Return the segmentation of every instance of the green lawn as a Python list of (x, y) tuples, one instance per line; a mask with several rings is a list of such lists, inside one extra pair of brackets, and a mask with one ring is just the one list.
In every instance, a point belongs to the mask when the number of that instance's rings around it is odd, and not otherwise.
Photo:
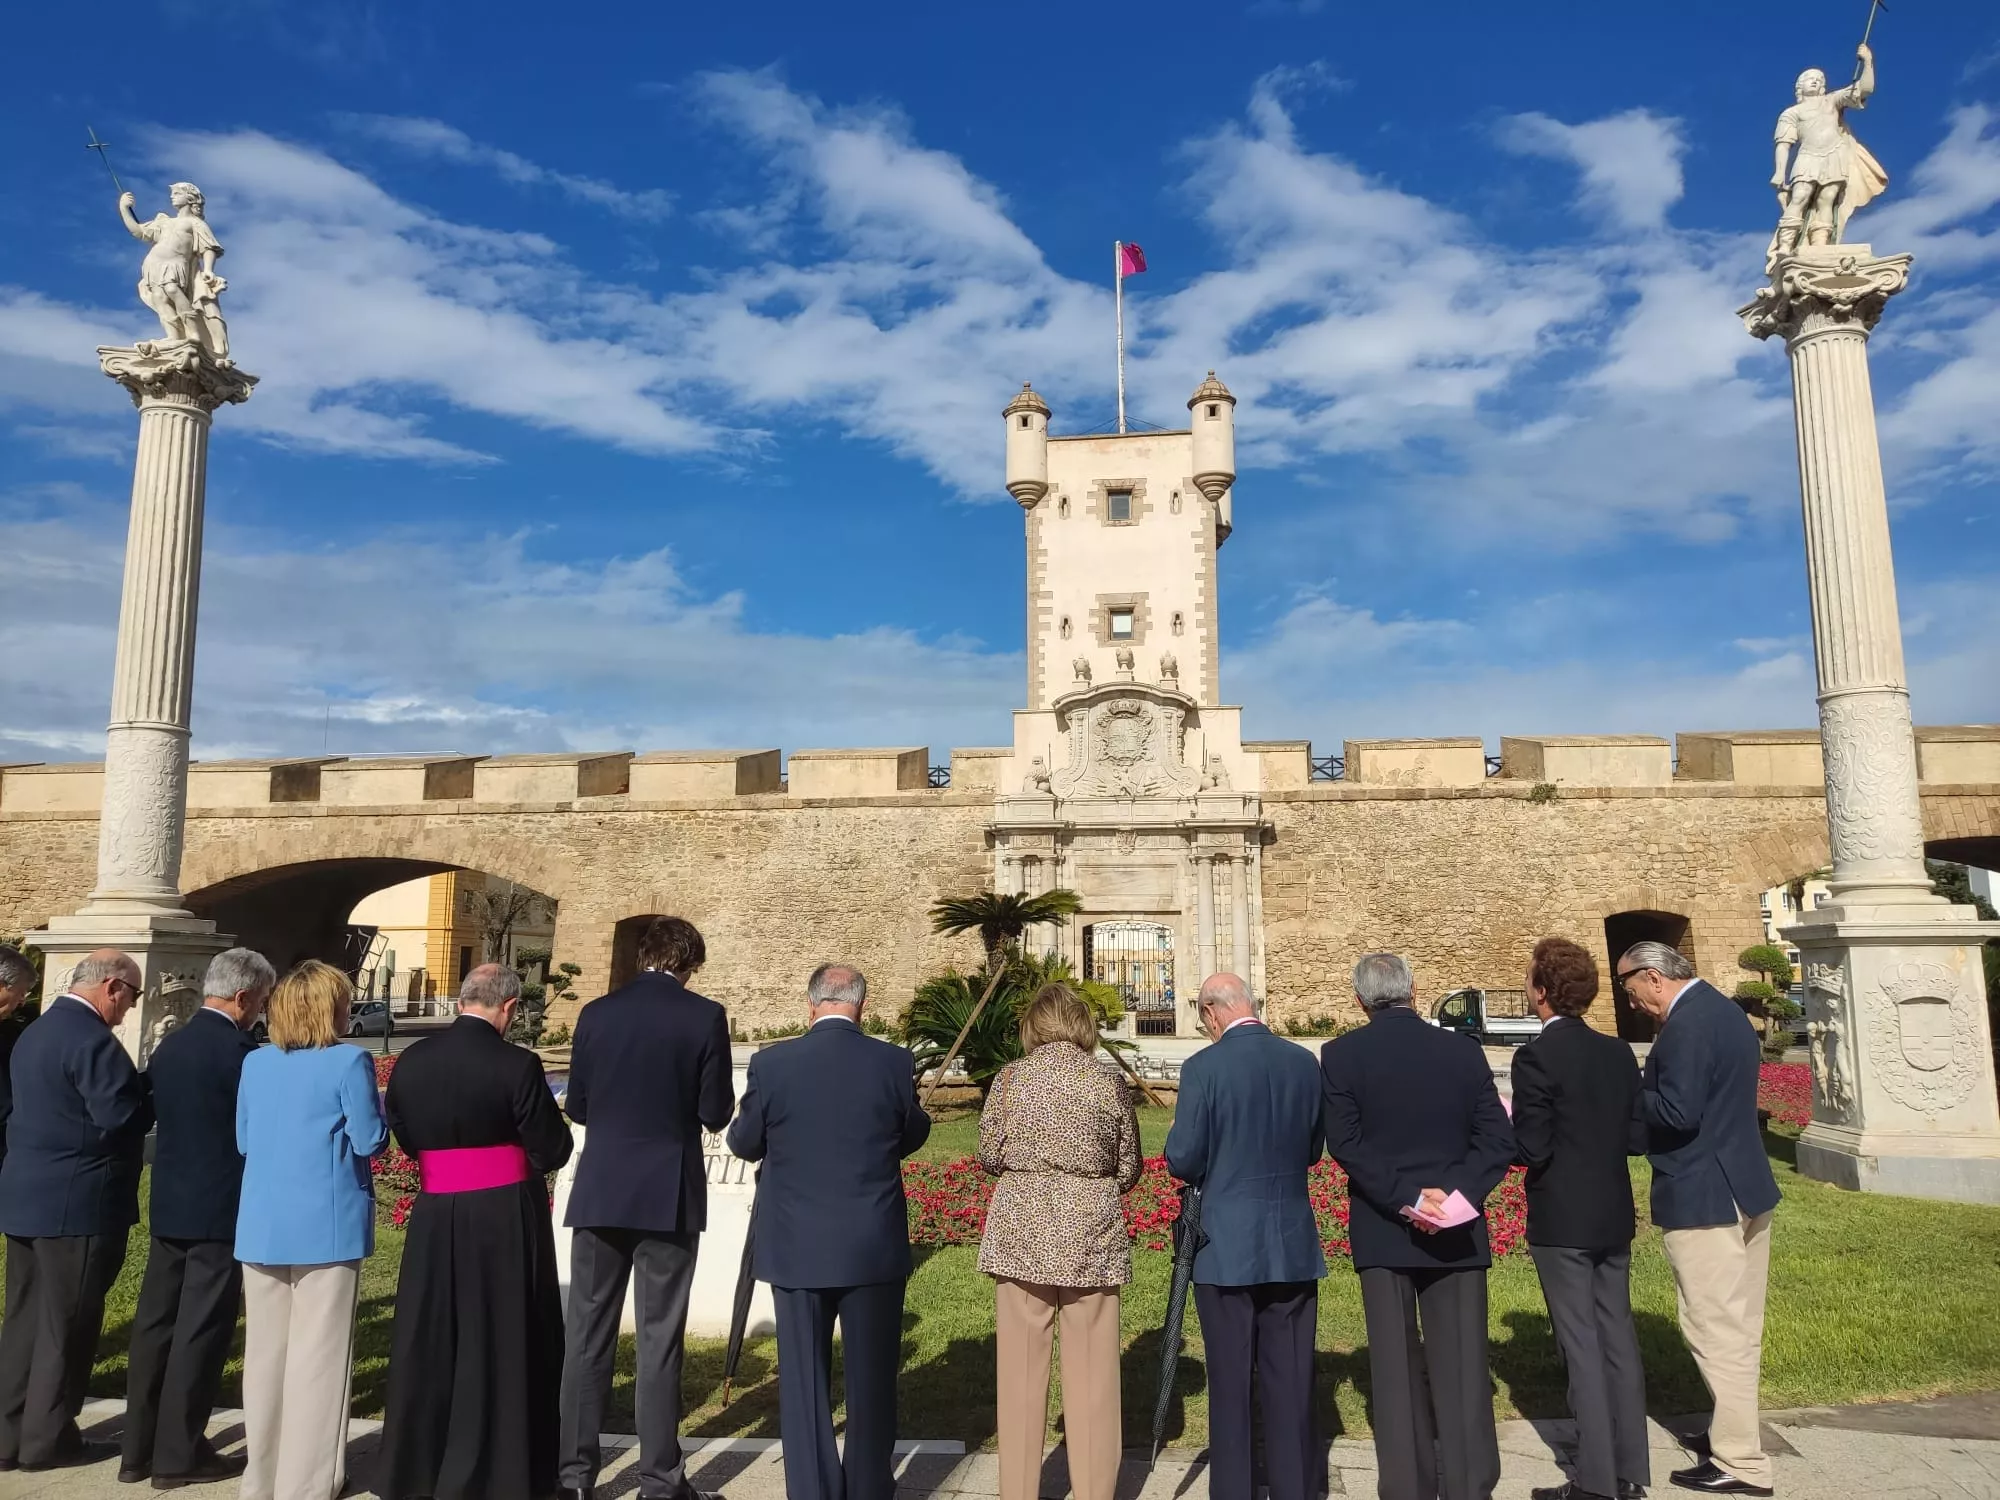
[[(1767, 1139), (1785, 1197), (1776, 1222), (1764, 1364), (1764, 1401), (1772, 1408), (2000, 1388), (2000, 1210), (1848, 1194), (1796, 1176), (1788, 1134)], [(901, 1426), (906, 1434), (986, 1443), (993, 1437), (992, 1293), (970, 1246), (920, 1251), (907, 1302)], [(1490, 1274), (1492, 1353), (1496, 1406), (1503, 1417), (1563, 1415), (1563, 1379), (1531, 1261), (1522, 1253), (1501, 1261)], [(1633, 1294), (1654, 1414), (1673, 1415), (1705, 1409), (1704, 1388), (1677, 1332), (1673, 1290), (1656, 1231), (1647, 1228), (1634, 1248)], [(775, 1341), (763, 1338), (746, 1348), (732, 1406), (720, 1406), (722, 1344), (693, 1340), (686, 1367), (689, 1431), (703, 1435), (776, 1436)], [(1358, 1284), (1350, 1267), (1341, 1261), (1321, 1285), (1319, 1369), (1322, 1399), (1331, 1398), (1330, 1434), (1367, 1432), (1368, 1375)], [(1124, 1307), (1127, 1442), (1143, 1442), (1159, 1368), (1158, 1332), (1170, 1269), (1166, 1254), (1140, 1253)], [(401, 1234), (385, 1229), (363, 1275), (354, 1398), (356, 1414), (380, 1413)], [(111, 1301), (92, 1392), (122, 1395), (127, 1332), (144, 1259), (141, 1230)], [(1200, 1338), (1191, 1310), (1171, 1437), (1189, 1445), (1206, 1441)], [(976, 1142), (977, 1117), (967, 1110), (941, 1120), (923, 1154), (941, 1160), (969, 1153)], [(613, 1425), (630, 1432), (631, 1364), (628, 1340), (613, 1404)], [(1169, 1116), (1142, 1111), (1142, 1132), (1148, 1154), (1159, 1151)], [(239, 1366), (232, 1364), (223, 1399), (237, 1403)], [(1642, 1196), (1648, 1168), (1640, 1161), (1633, 1171)]]

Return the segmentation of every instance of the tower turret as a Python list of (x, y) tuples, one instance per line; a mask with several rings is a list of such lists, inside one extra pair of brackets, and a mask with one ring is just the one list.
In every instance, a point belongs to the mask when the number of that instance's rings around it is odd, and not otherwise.
[(1209, 501), (1217, 502), (1230, 487), (1235, 477), (1234, 436), (1234, 410), (1236, 399), (1211, 369), (1207, 377), (1188, 400), (1191, 417), (1194, 484)]
[(1045, 401), (1025, 381), (1022, 389), (1003, 411), (1006, 427), (1005, 487), (1024, 509), (1032, 509), (1048, 491), (1048, 424), (1051, 412)]

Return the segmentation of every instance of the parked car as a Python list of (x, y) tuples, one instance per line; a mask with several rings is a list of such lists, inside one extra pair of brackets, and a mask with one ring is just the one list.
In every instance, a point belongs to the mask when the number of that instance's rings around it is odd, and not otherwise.
[(361, 1001), (352, 1006), (348, 1036), (392, 1036), (395, 1031), (394, 1022), (387, 1003), (383, 1001)]
[(1492, 990), (1474, 987), (1453, 990), (1433, 1005), (1430, 1018), (1433, 1024), (1471, 1036), (1485, 1046), (1517, 1045), (1534, 1039), (1542, 1029), (1524, 990)]

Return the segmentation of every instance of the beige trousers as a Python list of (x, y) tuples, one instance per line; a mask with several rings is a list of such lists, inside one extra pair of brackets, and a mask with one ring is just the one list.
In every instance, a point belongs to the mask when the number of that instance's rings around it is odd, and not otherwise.
[(1002, 1278), (996, 1283), (997, 1442), (1000, 1464), (1000, 1500), (1037, 1500), (1044, 1451), (1052, 1345), (1060, 1323), (1064, 1428), (1072, 1493), (1076, 1500), (1113, 1500), (1122, 1454), (1122, 1417), (1120, 1383), (1120, 1293), (1117, 1287), (1080, 1289), (1031, 1284)]
[(1762, 1487), (1773, 1487), (1773, 1464), (1761, 1447), (1759, 1401), (1762, 1344), (1770, 1252), (1771, 1212), (1740, 1218), (1738, 1224), (1664, 1231), (1664, 1249), (1675, 1279), (1682, 1332), (1714, 1400), (1709, 1436), (1712, 1462), (1738, 1479)]
[(240, 1500), (334, 1500), (343, 1487), (360, 1261), (307, 1266), (243, 1265), (246, 1318), (243, 1386), (248, 1465), (241, 1483)]

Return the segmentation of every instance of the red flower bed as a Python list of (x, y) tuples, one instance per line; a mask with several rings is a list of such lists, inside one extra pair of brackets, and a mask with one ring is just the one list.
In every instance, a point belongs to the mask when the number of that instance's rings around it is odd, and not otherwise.
[(378, 1089), (386, 1089), (397, 1060), (397, 1054), (383, 1055), (378, 1054), (374, 1059), (375, 1076)]
[(379, 1211), (386, 1202), (389, 1222), (397, 1228), (406, 1227), (419, 1187), (418, 1164), (391, 1140), (370, 1162)]
[(1812, 1076), (1808, 1064), (1765, 1063), (1760, 1066), (1758, 1106), (1769, 1112), (1774, 1122), (1803, 1127), (1810, 1123), (1812, 1115)]
[[(995, 1182), (971, 1157), (949, 1162), (906, 1161), (903, 1170), (912, 1243), (923, 1245), (976, 1245), (981, 1237)], [(1163, 1157), (1147, 1159), (1141, 1179), (1122, 1199), (1128, 1232), (1136, 1249), (1163, 1251), (1171, 1249), (1171, 1230), (1180, 1213), (1182, 1184), (1168, 1174)], [(1346, 1177), (1332, 1160), (1321, 1160), (1308, 1173), (1308, 1190), (1324, 1249), (1331, 1256), (1344, 1256), (1349, 1250), (1348, 1229), (1350, 1210)], [(1494, 1254), (1508, 1254), (1524, 1241), (1526, 1209), (1522, 1171), (1513, 1169), (1486, 1203), (1489, 1236)]]

